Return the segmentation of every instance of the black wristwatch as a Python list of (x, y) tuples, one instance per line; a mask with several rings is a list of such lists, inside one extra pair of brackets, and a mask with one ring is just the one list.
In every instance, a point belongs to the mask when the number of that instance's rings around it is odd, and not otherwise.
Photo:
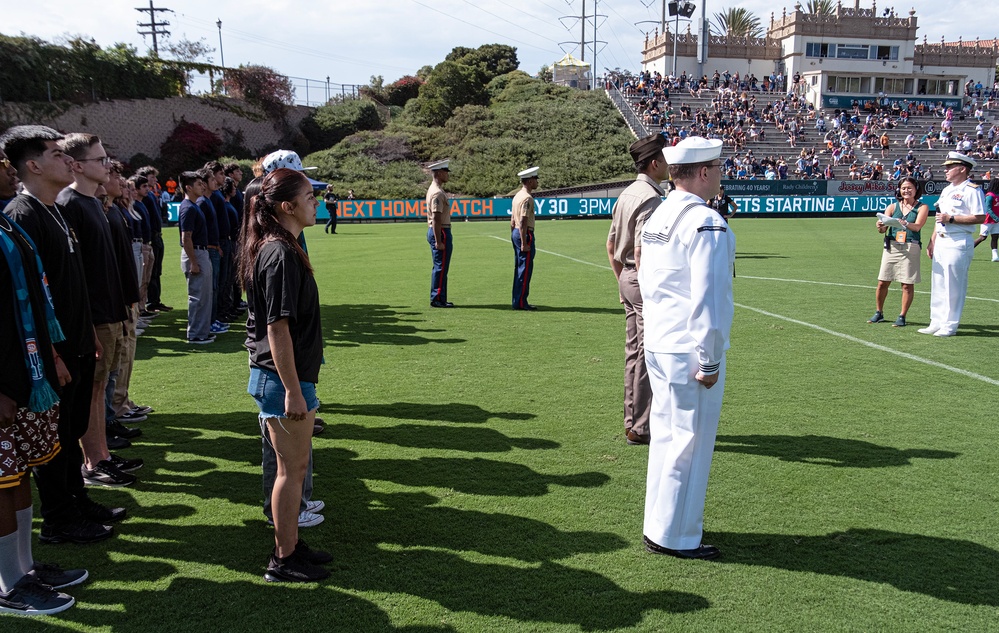
[(954, 222), (954, 216), (951, 216), (948, 221), (948, 224), (953, 224)]

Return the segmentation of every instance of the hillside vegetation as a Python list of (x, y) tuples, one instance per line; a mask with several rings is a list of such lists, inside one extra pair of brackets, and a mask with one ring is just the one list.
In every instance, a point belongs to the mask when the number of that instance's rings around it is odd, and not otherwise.
[(352, 115), (361, 131), (350, 134), (328, 149), (311, 153), (303, 162), (319, 168), (314, 177), (333, 183), (338, 192), (353, 189), (359, 198), (422, 198), (431, 177), (422, 165), (445, 158), (451, 158), (451, 178), (447, 189), (460, 195), (483, 197), (508, 194), (520, 186), (515, 173), (530, 166), (540, 166), (541, 189), (553, 188), (625, 177), (634, 172), (626, 150), (633, 138), (612, 103), (600, 92), (584, 92), (547, 83), (516, 69), (515, 50), (507, 46), (490, 45), (474, 49), (456, 48), (446, 60), (430, 71), (417, 96), (408, 100), (404, 108), (393, 107), (390, 121), (382, 126), (373, 125), (371, 114), (354, 104), (335, 104), (318, 108), (308, 127), (303, 126), (313, 146), (343, 133), (345, 122)]

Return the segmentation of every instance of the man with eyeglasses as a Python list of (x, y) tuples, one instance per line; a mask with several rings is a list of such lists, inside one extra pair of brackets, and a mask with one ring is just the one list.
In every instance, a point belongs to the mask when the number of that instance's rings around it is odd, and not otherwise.
[(986, 216), (984, 196), (980, 186), (969, 180), (970, 174), (976, 163), (970, 156), (951, 150), (943, 164), (946, 179), (950, 184), (942, 191), (937, 204), (938, 210), (934, 229), (926, 253), (932, 260), (930, 324), (917, 332), (941, 337), (953, 336), (957, 331), (966, 296), (969, 271), (974, 251), (975, 225), (983, 223)]
[(645, 355), (653, 396), (650, 424), (650, 442), (643, 542), (648, 552), (686, 559), (712, 559), (721, 555), (717, 547), (702, 543), (704, 507), (708, 476), (722, 403), (726, 366), (725, 358), (734, 311), (732, 286), (735, 258), (735, 238), (725, 219), (707, 204), (720, 189), (722, 140), (691, 137), (663, 151), (675, 189), (646, 222), (641, 237), (641, 262), (639, 278), (643, 304)]
[(60, 388), (58, 432), (61, 449), (50, 462), (34, 468), (33, 473), (40, 500), (40, 512), (43, 520), (41, 541), (47, 543), (91, 543), (111, 537), (113, 530), (108, 524), (124, 518), (125, 509), (106, 507), (90, 499), (85, 489), (81, 469), (83, 458), (79, 442), (89, 425), (95, 358), (94, 328), (91, 322), (87, 283), (80, 252), (81, 244), (74, 229), (68, 224), (56, 199), (62, 189), (73, 182), (73, 160), (65, 155), (59, 143), (64, 137), (50, 127), (32, 125), (11, 127), (0, 138), (0, 146), (14, 165), (24, 189), (4, 210), (28, 234), (36, 248), (48, 281), (55, 313), (65, 339), (53, 344), (71, 379)]
[[(137, 477), (119, 469), (118, 460), (108, 452), (107, 435), (112, 428), (106, 426), (105, 393), (110, 373), (119, 367), (125, 340), (125, 321), (130, 317), (121, 280), (111, 230), (101, 202), (96, 196), (98, 189), (110, 179), (110, 160), (98, 136), (85, 133), (74, 133), (66, 136), (60, 144), (64, 152), (73, 159), (72, 167), (74, 182), (59, 194), (56, 201), (64, 208), (66, 221), (79, 237), (90, 303), (90, 314), (99, 350), (92, 386), (93, 391), (89, 426), (81, 441), (84, 457), (83, 475), (85, 483), (92, 486), (119, 487), (133, 484)], [(141, 435), (139, 429), (130, 429), (119, 424), (115, 435), (128, 439)]]

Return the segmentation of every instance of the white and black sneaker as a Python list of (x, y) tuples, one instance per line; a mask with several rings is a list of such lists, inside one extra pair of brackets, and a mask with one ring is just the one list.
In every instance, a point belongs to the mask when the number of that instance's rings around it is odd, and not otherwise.
[(63, 570), (60, 566), (53, 564), (42, 563), (35, 561), (29, 575), (34, 576), (37, 581), (54, 589), (60, 589), (80, 584), (84, 582), (89, 577), (89, 573), (84, 569)]
[(125, 473), (133, 473), (143, 467), (144, 461), (140, 458), (128, 459), (130, 458), (124, 458), (112, 453), (109, 453), (109, 460), (116, 468)]
[(85, 465), (80, 466), (85, 485), (108, 487), (122, 487), (132, 485), (138, 480), (134, 475), (123, 472), (109, 460), (100, 460), (94, 467), (94, 469), (87, 469)]
[(29, 616), (50, 615), (62, 612), (71, 607), (75, 604), (75, 599), (67, 594), (61, 593), (40, 582), (31, 574), (27, 574), (7, 593), (0, 592), (0, 613), (9, 613)]

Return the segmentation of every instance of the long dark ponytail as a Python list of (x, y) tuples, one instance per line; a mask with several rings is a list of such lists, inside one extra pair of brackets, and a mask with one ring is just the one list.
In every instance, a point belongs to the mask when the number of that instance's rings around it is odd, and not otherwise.
[(300, 194), (303, 184), (308, 185), (308, 181), (300, 172), (283, 168), (274, 171), (261, 178), (256, 178), (249, 183), (245, 192), (243, 222), (240, 233), (241, 243), (239, 266), (239, 278), (243, 288), (248, 289), (252, 282), (255, 260), (263, 244), (269, 240), (281, 241), (294, 250), (303, 266), (312, 275), (313, 270), (308, 257), (295, 237), (278, 222), (278, 208), (282, 202), (291, 202)]

